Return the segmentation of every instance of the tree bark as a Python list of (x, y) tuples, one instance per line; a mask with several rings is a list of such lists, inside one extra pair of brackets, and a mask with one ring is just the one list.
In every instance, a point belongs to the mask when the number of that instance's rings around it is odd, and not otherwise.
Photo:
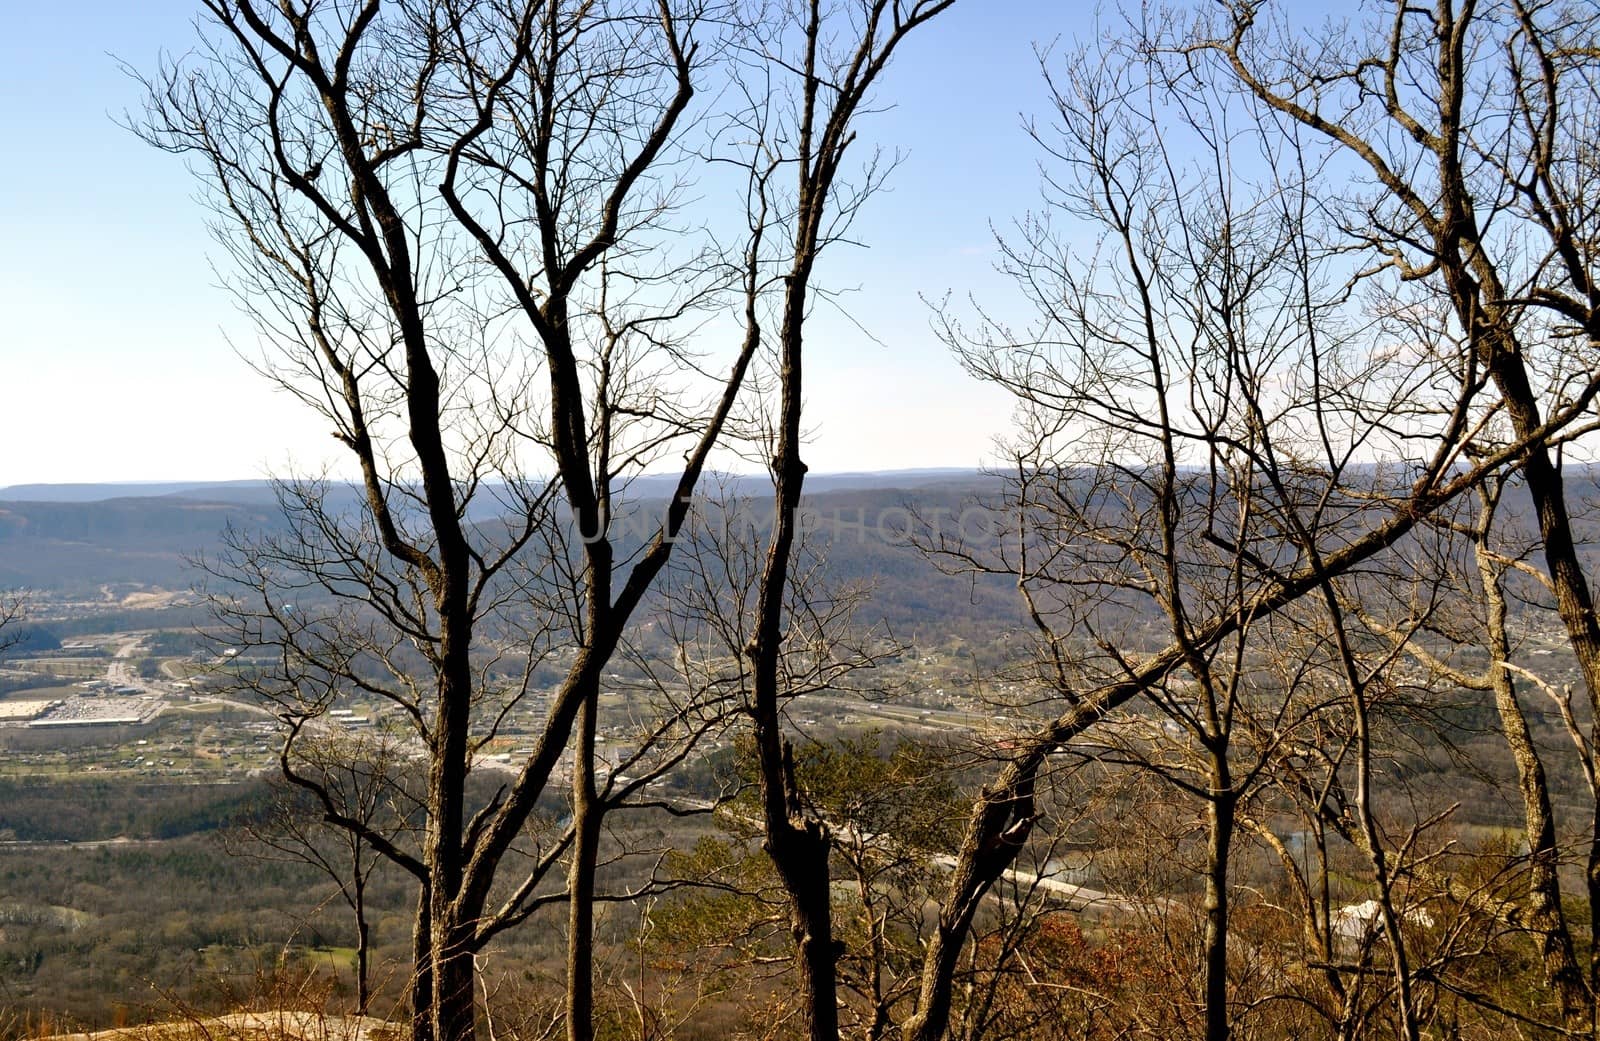
[(365, 895), (365, 877), (358, 864), (353, 881), (354, 904), (357, 929), (356, 962), (357, 1003), (356, 1014), (362, 1016), (367, 1014), (370, 1000), (369, 958), (370, 946), (370, 927), (366, 916)]
[(1204, 938), (1205, 958), (1204, 1000), (1205, 1034), (1207, 1041), (1228, 1041), (1231, 1030), (1228, 1004), (1229, 862), (1237, 805), (1225, 759), (1214, 764), (1212, 776), (1212, 792), (1208, 807), (1208, 844), (1204, 899), (1206, 921)]
[(569, 909), (567, 963), (566, 1025), (568, 1041), (593, 1041), (593, 942), (595, 879), (602, 814), (596, 793), (595, 750), (598, 704), (598, 692), (596, 688), (587, 693), (579, 713), (572, 796), (575, 834), (568, 879)]
[[(471, 698), (470, 676), (459, 688), (447, 675), (439, 694), (429, 778), (428, 827), (423, 848), (429, 875), (433, 1029), (435, 1041), (473, 1041), (475, 1029), (475, 978), (474, 949), (475, 915), (463, 924), (459, 902), (464, 867), (462, 846)], [(450, 631), (449, 616), (441, 605), (441, 632)], [(456, 669), (466, 670), (464, 655)]]
[(901, 1027), (903, 1041), (942, 1041), (949, 1027), (955, 975), (962, 950), (979, 904), (992, 886), (1010, 866), (1026, 842), (1035, 821), (1034, 782), (1049, 750), (1058, 742), (1038, 742), (1028, 752), (1006, 765), (993, 785), (985, 787), (974, 806), (940, 911), (937, 924), (924, 949), (922, 975), (916, 1009)]
[(411, 1041), (434, 1041), (433, 1022), (432, 950), (431, 931), (431, 902), (428, 886), (419, 886), (418, 903), (414, 919), (412, 949), (412, 973), (409, 981), (411, 1025)]
[(1486, 502), (1474, 547), (1485, 599), (1490, 659), (1489, 676), (1504, 737), (1515, 764), (1524, 811), (1525, 833), (1529, 851), (1528, 927), (1536, 936), (1546, 976), (1560, 1003), (1563, 1024), (1567, 1029), (1580, 1032), (1589, 1028), (1591, 1003), (1561, 903), (1558, 846), (1548, 784), (1542, 760), (1534, 743), (1508, 666), (1511, 650), (1506, 624), (1507, 608), (1500, 573), (1486, 546), (1494, 506)]
[(476, 1022), (476, 969), (472, 942), (474, 930), (470, 924), (453, 924), (446, 934), (447, 942), (435, 945), (433, 964), (434, 992), (433, 1022), (435, 1038), (453, 1041), (470, 1041), (475, 1036)]

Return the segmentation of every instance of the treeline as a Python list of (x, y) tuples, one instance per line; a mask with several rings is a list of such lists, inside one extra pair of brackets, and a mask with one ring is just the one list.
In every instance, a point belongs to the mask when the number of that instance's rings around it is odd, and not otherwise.
[(265, 782), (190, 783), (104, 779), (66, 781), (24, 777), (0, 777), (0, 839), (23, 842), (92, 842), (118, 838), (161, 840), (217, 830), (248, 811), (269, 793)]
[[(104, 848), (0, 849), (0, 1008), (0, 1031), (19, 1031), (26, 1020), (48, 1014), (62, 1026), (93, 1028), (181, 1017), (187, 1008), (214, 1010), (253, 991), (255, 976), (308, 968), (306, 947), (347, 947), (353, 942), (340, 919), (317, 912), (334, 895), (332, 884), (305, 865), (276, 863), (229, 855), (215, 836), (198, 836), (153, 845)], [(375, 906), (387, 906), (395, 916), (387, 935), (402, 938), (406, 895), (398, 889), (375, 890)]]

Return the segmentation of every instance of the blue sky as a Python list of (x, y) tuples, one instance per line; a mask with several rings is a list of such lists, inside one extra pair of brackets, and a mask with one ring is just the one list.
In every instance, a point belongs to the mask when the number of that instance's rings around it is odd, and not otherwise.
[[(162, 49), (182, 51), (192, 38), (189, 3), (9, 4), (7, 31), (0, 40), (0, 136), (9, 159), (0, 165), (0, 360), (0, 483), (245, 478), (317, 468), (333, 456), (325, 425), (251, 372), (228, 345), (254, 335), (219, 289), (207, 259), (215, 251), (183, 163), (139, 143), (112, 118), (139, 103), (139, 91), (111, 56), (152, 69)], [(905, 161), (857, 227), (869, 250), (841, 250), (826, 258), (825, 278), (835, 287), (861, 286), (850, 298), (851, 313), (880, 343), (823, 309), (812, 328), (808, 418), (817, 431), (807, 456), (814, 471), (979, 465), (1008, 424), (1009, 404), (1000, 393), (966, 378), (933, 336), (920, 295), (999, 295), (990, 230), (1022, 214), (1038, 195), (1035, 156), (1021, 129), (1022, 115), (1043, 100), (1033, 42), (1093, 34), (1091, 8), (1068, 3), (963, 1), (911, 43), (891, 68), (881, 97), (896, 106), (862, 124), (862, 138), (905, 153)]]

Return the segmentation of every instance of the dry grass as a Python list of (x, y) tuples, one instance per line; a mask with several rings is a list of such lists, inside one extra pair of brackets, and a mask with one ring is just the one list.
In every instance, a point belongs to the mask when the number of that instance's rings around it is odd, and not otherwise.
[(208, 1018), (187, 1018), (166, 1022), (88, 1032), (54, 1034), (41, 1037), (35, 1041), (404, 1041), (409, 1032), (403, 1024), (378, 1018), (327, 1014), (316, 1011), (275, 1010), (244, 1012)]
[(333, 1011), (333, 979), (309, 966), (293, 963), (286, 953), (275, 962), (259, 964), (243, 981), (219, 979), (217, 999), (208, 1006), (236, 1010), (220, 1015), (206, 1014), (167, 991), (160, 1007), (149, 1010), (146, 1023), (89, 1031), (75, 1030), (46, 1014), (27, 1021), (14, 1019), (0, 1035), (20, 1041), (408, 1041), (410, 1025), (390, 1019)]

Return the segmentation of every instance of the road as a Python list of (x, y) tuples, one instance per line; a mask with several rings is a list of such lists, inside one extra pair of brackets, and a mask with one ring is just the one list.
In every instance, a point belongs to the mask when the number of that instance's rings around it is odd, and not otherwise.
[(133, 687), (145, 693), (156, 693), (149, 681), (140, 677), (133, 668), (131, 662), (133, 657), (142, 647), (143, 637), (126, 637), (108, 664), (105, 680), (114, 688), (121, 687)]
[[(1139, 900), (1054, 879), (1019, 869), (1008, 869), (1003, 876), (1004, 880), (1025, 890), (1031, 889), (1059, 900), (1064, 908), (1074, 912), (1111, 909), (1130, 914), (1145, 913), (1171, 908), (1173, 903), (1162, 898)], [(708, 799), (678, 797), (673, 800), (680, 808), (707, 811), (715, 809), (732, 814), (726, 805), (718, 806)], [(957, 862), (956, 857), (949, 854), (925, 854), (931, 863), (947, 871), (953, 870)], [(736, 818), (745, 824), (759, 829), (762, 823), (747, 815)], [(860, 837), (868, 843), (877, 841), (883, 836), (864, 834)], [(991, 887), (987, 895), (998, 900), (1003, 894)], [(829, 822), (829, 828), (838, 834), (838, 827)]]
[(10, 840), (0, 841), (0, 852), (58, 850), (67, 848), (84, 850), (110, 848), (128, 848), (159, 845), (173, 840), (167, 839), (137, 839), (121, 836), (110, 839), (74, 841), (70, 840), (48, 840), (44, 841), (24, 840)]

